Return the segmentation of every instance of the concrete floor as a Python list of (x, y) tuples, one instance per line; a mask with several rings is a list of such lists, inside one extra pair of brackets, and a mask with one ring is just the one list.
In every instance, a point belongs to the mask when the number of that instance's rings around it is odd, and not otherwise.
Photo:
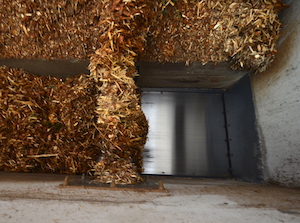
[[(151, 192), (117, 191), (79, 188), (61, 188), (57, 186), (63, 182), (65, 175), (43, 174), (25, 174), (0, 172), (0, 223), (29, 222), (56, 222), (67, 223), (86, 222), (90, 223), (97, 222), (111, 222), (115, 223), (124, 222), (168, 222), (201, 222), (208, 223), (229, 222), (233, 223), (256, 222), (272, 223), (277, 222), (300, 222), (300, 190), (240, 182), (231, 180), (191, 179), (183, 178), (161, 178), (151, 177), (148, 181), (162, 180), (168, 192)], [(75, 178), (79, 176), (70, 176)]]

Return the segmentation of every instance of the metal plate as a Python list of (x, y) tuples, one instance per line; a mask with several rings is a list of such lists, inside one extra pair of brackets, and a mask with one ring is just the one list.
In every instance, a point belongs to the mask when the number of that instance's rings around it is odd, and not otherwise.
[(183, 176), (191, 176), (214, 177), (229, 176), (229, 164), (227, 154), (226, 136), (224, 124), (222, 93), (182, 92), (158, 91), (144, 90), (142, 97), (142, 108), (149, 122), (149, 129), (148, 140), (145, 146), (144, 159), (144, 174), (174, 175)]
[(248, 72), (240, 70), (232, 70), (229, 63), (220, 63), (216, 65), (209, 63), (204, 66), (200, 63), (191, 63), (188, 67), (183, 63), (166, 63), (164, 64), (152, 62), (138, 62), (137, 65), (140, 75), (137, 80), (137, 84), (141, 87), (162, 88), (186, 88), (219, 89), (225, 89), (231, 86), (235, 83)]
[(0, 59), (0, 66), (4, 65), (10, 67), (23, 69), (31, 73), (36, 75), (47, 76), (53, 76), (61, 78), (64, 78), (84, 73), (84, 74), (88, 74), (89, 72), (88, 68), (89, 62), (88, 60), (79, 60), (75, 59), (71, 60), (54, 60), (34, 59)]
[[(163, 64), (152, 62), (137, 62), (136, 65), (139, 71), (139, 76), (137, 79), (137, 85), (140, 87), (161, 87), (193, 88), (225, 89), (237, 82), (242, 77), (248, 72), (239, 70), (233, 71), (230, 67), (229, 63), (221, 63), (217, 65), (214, 65), (210, 63), (204, 66), (200, 63), (193, 63), (189, 66), (187, 66), (183, 63), (169, 63)], [(79, 60), (75, 59), (71, 60), (56, 60), (34, 59), (0, 59), (0, 66), (5, 65), (9, 67), (20, 68), (37, 75), (56, 76), (54, 77), (64, 78), (84, 73), (85, 74), (89, 74), (88, 66), (89, 64), (89, 60)]]
[(259, 139), (256, 124), (256, 119), (254, 109), (254, 105), (252, 93), (252, 89), (249, 75), (247, 75), (232, 87), (227, 90), (224, 95), (227, 118), (229, 142), (231, 155), (232, 173), (234, 177), (247, 181), (254, 182), (263, 182), (262, 163), (261, 158), (262, 154), (261, 153)]

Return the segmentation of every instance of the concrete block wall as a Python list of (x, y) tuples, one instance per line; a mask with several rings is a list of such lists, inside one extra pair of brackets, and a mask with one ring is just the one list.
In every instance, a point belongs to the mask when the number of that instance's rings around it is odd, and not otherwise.
[(282, 33), (277, 43), (278, 52), (274, 61), (266, 72), (252, 76), (251, 80), (257, 119), (257, 125), (260, 136), (260, 142), (263, 155), (264, 165), (264, 175), (265, 181), (273, 182), (284, 186), (293, 187), (300, 187), (300, 65), (300, 1), (296, 0), (286, 0), (285, 3), (290, 5), (290, 7), (282, 11), (280, 15), (283, 23)]

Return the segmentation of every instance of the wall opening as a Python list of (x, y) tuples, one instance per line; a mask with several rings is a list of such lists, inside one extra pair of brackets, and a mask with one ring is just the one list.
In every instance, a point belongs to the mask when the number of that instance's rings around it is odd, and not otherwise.
[(142, 108), (149, 122), (149, 129), (148, 140), (145, 146), (144, 159), (144, 174), (183, 176), (210, 177), (233, 177), (247, 181), (258, 182), (262, 181), (262, 177), (258, 138), (256, 129), (254, 109), (250, 79), (248, 75), (246, 75), (232, 86), (225, 90), (207, 89), (177, 88), (143, 88), (142, 99)]

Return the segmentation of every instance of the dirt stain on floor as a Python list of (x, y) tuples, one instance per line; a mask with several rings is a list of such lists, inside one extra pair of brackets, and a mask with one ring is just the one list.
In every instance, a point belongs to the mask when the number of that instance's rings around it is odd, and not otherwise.
[[(59, 184), (63, 182), (65, 175), (51, 174), (39, 174), (17, 173), (0, 172), (0, 199), (8, 200), (21, 199), (65, 200), (68, 201), (76, 201), (97, 202), (115, 204), (120, 204), (124, 203), (131, 204), (139, 204), (152, 201), (159, 198), (177, 196), (187, 196), (217, 195), (223, 196), (236, 203), (241, 207), (250, 208), (267, 208), (276, 209), (282, 213), (300, 215), (300, 189), (285, 188), (283, 187), (250, 183), (242, 182), (231, 180), (202, 179), (196, 178), (157, 177), (147, 177), (146, 181), (153, 182), (163, 181), (166, 188), (168, 189), (169, 193), (142, 192), (128, 191), (115, 191), (103, 190), (64, 188), (59, 188)], [(80, 176), (71, 176), (71, 178), (80, 178)], [(226, 202), (221, 205), (227, 206)]]

